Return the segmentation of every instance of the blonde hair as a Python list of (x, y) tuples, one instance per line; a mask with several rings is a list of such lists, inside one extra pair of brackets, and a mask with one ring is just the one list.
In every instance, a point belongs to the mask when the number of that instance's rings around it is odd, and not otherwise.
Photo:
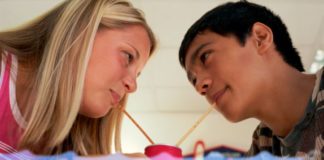
[(25, 26), (6, 32), (0, 32), (0, 48), (8, 51), (17, 56), (19, 62), (31, 66), (31, 71), (35, 74), (36, 78), (31, 85), (33, 89), (32, 93), (36, 95), (35, 98), (29, 97), (29, 108), (30, 108), (28, 124), (21, 138), (19, 145), (19, 149), (28, 149), (37, 154), (55, 154), (67, 151), (72, 150), (81, 155), (87, 155), (108, 154), (114, 151), (121, 152), (120, 134), (122, 117), (122, 112), (126, 103), (126, 97), (124, 97), (119, 107), (110, 111), (106, 116), (96, 119), (89, 118), (78, 114), (81, 102), (86, 69), (91, 53), (95, 35), (99, 27), (103, 26), (109, 28), (122, 28), (131, 25), (141, 25), (146, 29), (151, 42), (151, 53), (154, 51), (156, 43), (154, 36), (150, 28), (147, 24), (141, 11), (135, 8), (128, 2), (124, 0), (70, 0), (62, 3), (41, 17)]

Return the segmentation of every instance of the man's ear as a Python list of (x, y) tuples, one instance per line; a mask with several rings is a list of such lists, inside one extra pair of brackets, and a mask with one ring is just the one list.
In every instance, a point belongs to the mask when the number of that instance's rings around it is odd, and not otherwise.
[(267, 52), (273, 46), (273, 34), (271, 29), (266, 25), (262, 23), (258, 22), (256, 22), (255, 24), (254, 22), (252, 29), (251, 34), (255, 42), (256, 47), (257, 47), (260, 54), (263, 54)]

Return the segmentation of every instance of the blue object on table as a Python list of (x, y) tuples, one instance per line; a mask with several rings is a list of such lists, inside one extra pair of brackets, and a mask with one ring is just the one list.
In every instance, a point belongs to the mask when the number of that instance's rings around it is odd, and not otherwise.
[(78, 157), (74, 152), (70, 151), (68, 152), (66, 152), (62, 154), (50, 156), (39, 156), (35, 157), (35, 160), (75, 160), (76, 158), (77, 157)]
[[(238, 158), (234, 157), (227, 157), (222, 154), (218, 152), (210, 152), (206, 157), (205, 155), (204, 160), (302, 160), (302, 158), (294, 157), (278, 157), (273, 155), (268, 152), (262, 152), (257, 155), (250, 157), (242, 157)], [(183, 160), (192, 160), (195, 158), (186, 158)]]
[[(0, 152), (0, 160), (116, 160), (143, 160), (140, 158), (130, 158), (118, 153), (117, 154), (98, 156), (100, 157), (81, 157), (71, 151), (63, 153), (63, 154), (48, 156), (41, 156), (33, 155), (31, 152), (27, 151), (23, 151), (21, 152), (14, 153), (8, 154), (1, 154)], [(205, 158), (204, 156), (204, 160), (302, 160), (302, 158), (292, 157), (277, 157), (273, 155), (268, 152), (262, 152), (255, 156), (251, 157), (245, 157), (237, 158), (227, 157), (217, 152), (210, 152)], [(193, 160), (192, 156), (189, 158), (185, 158), (182, 160)], [(172, 156), (167, 155), (168, 159), (171, 157), (173, 160)], [(174, 158), (178, 160), (180, 158)], [(161, 160), (161, 157), (160, 159), (157, 160)]]

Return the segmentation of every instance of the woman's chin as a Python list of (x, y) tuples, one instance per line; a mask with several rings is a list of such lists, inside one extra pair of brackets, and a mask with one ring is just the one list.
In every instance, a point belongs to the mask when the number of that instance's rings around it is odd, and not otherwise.
[(93, 108), (81, 111), (80, 112), (81, 115), (91, 118), (100, 118), (105, 116), (113, 107), (114, 106), (105, 106), (107, 107), (102, 108), (104, 107), (93, 107)]

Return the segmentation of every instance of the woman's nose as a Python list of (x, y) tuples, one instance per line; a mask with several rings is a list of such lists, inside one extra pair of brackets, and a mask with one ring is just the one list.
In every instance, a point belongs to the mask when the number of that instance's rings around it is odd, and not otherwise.
[(124, 86), (126, 90), (127, 93), (131, 93), (136, 91), (137, 87), (136, 76), (127, 76), (124, 80)]

